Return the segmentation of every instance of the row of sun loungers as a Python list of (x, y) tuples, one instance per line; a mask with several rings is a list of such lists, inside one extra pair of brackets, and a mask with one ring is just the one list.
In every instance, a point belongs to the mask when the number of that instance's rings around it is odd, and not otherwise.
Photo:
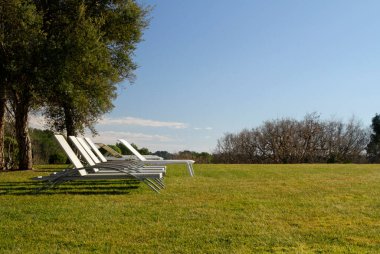
[(124, 145), (145, 165), (160, 165), (179, 164), (184, 164), (186, 165), (190, 175), (193, 176), (194, 176), (193, 164), (196, 162), (192, 160), (149, 160), (147, 159), (142, 155), (128, 142), (124, 139), (119, 139), (120, 142)]
[[(109, 159), (114, 160), (117, 158), (117, 159), (126, 160), (135, 160), (139, 158), (135, 155), (123, 155), (116, 151), (114, 149), (107, 145), (102, 143), (96, 143), (96, 145), (100, 148), (104, 149), (104, 150), (106, 153), (106, 157), (108, 156)], [(163, 158), (156, 155), (144, 155), (145, 158), (149, 160), (163, 160)]]
[[(193, 165), (194, 161), (190, 160), (157, 160), (156, 158), (152, 160), (148, 160), (135, 149), (125, 140), (118, 140), (129, 148), (132, 153), (136, 156), (137, 160), (107, 160), (92, 141), (88, 138), (81, 138), (70, 136), (69, 138), (73, 147), (72, 148), (66, 140), (62, 135), (55, 135), (55, 137), (73, 165), (73, 168), (67, 169), (61, 172), (52, 174), (48, 176), (41, 176), (34, 179), (46, 182), (43, 188), (50, 188), (62, 183), (69, 181), (80, 180), (97, 180), (120, 179), (129, 178), (136, 179), (145, 183), (150, 188), (157, 193), (165, 187), (163, 179), (166, 172), (166, 165), (171, 164), (186, 164), (190, 175), (194, 177)], [(80, 155), (79, 159), (73, 149)]]

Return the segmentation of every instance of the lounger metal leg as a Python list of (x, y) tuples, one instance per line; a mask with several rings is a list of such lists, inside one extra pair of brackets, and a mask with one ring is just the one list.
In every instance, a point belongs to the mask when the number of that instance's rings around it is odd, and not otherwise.
[[(148, 185), (151, 189), (158, 193), (161, 188), (160, 186), (159, 186), (149, 179), (146, 178), (144, 179), (143, 180), (135, 176), (136, 179), (141, 181)], [(116, 169), (120, 172), (122, 172), (128, 175), (131, 175), (130, 172), (129, 172), (125, 170), (122, 170)], [(138, 173), (138, 170), (137, 171)]]
[(155, 186), (151, 181), (148, 180), (150, 179), (143, 179), (145, 180), (141, 180), (154, 191), (157, 193), (159, 193), (159, 189), (156, 187)]
[(155, 182), (159, 185), (161, 189), (165, 188), (164, 183), (159, 179), (154, 179)]
[(38, 193), (44, 190), (46, 190), (54, 188), (54, 187), (63, 183), (67, 181), (57, 178), (52, 180), (47, 180), (43, 186), (35, 191), (35, 193)]
[(165, 186), (164, 179), (162, 178), (158, 179), (155, 180), (159, 181), (163, 186)]
[(45, 182), (43, 186), (34, 191), (34, 193), (39, 193), (44, 190), (49, 189), (52, 187), (52, 183), (50, 181), (46, 181), (48, 182)]
[(153, 179), (149, 179), (147, 178), (146, 180), (151, 183), (151, 184), (155, 186), (156, 189), (160, 190), (163, 188), (159, 185), (161, 184), (159, 184), (154, 180), (156, 179), (151, 180)]
[(190, 176), (192, 176), (193, 178), (194, 174), (191, 163), (187, 162), (187, 164), (186, 162), (187, 166)]
[(190, 175), (191, 176), (192, 176), (191, 169), (189, 163), (186, 163), (188, 171)]
[(44, 185), (40, 188), (36, 190), (36, 193), (38, 193), (42, 191), (43, 190), (54, 188), (55, 186), (63, 183), (67, 181), (61, 179), (66, 176), (67, 176), (74, 171), (72, 170), (68, 169), (70, 170), (65, 170), (62, 172), (57, 173), (55, 178), (47, 180)]

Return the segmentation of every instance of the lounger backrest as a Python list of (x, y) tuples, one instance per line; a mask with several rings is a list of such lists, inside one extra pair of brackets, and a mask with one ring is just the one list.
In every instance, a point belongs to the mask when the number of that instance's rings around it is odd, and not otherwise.
[(84, 158), (87, 163), (91, 166), (97, 165), (95, 163), (87, 153), (76, 138), (77, 137), (71, 136), (69, 136), (70, 139), (76, 148), (79, 152)]
[(77, 139), (82, 146), (85, 150), (87, 153), (95, 163), (101, 163), (101, 162), (98, 158), (92, 151), (90, 147), (89, 147), (87, 143), (83, 138), (79, 137), (77, 137)]
[(119, 141), (123, 144), (136, 156), (142, 161), (146, 161), (146, 158), (139, 153), (131, 144), (124, 139), (119, 139)]
[(85, 138), (85, 139), (88, 144), (96, 154), (99, 159), (103, 162), (107, 162), (107, 160), (103, 155), (92, 141), (90, 138)]
[(112, 156), (117, 158), (121, 158), (124, 157), (109, 146), (102, 143), (96, 143), (99, 147), (103, 149)]
[(55, 135), (55, 137), (62, 148), (65, 152), (71, 162), (75, 167), (76, 168), (83, 168), (83, 165), (73, 151), (70, 146), (67, 142), (65, 138), (61, 135)]

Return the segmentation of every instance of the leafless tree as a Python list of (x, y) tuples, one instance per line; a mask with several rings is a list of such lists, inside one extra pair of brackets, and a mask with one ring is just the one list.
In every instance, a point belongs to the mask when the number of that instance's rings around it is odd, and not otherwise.
[(365, 147), (368, 142), (369, 135), (367, 130), (362, 127), (361, 123), (353, 118), (347, 124), (336, 120), (322, 121), (317, 113), (312, 113), (305, 116), (303, 120), (299, 121), (288, 118), (274, 120), (265, 122), (260, 126), (251, 130), (245, 129), (236, 134), (228, 133), (218, 140), (214, 155), (214, 160), (223, 163), (295, 163), (330, 162), (356, 162), (362, 160)]

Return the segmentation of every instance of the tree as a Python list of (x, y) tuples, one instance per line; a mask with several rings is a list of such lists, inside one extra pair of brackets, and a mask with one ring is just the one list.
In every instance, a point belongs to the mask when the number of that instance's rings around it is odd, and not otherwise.
[(337, 121), (321, 121), (318, 114), (307, 114), (301, 122), (294, 119), (280, 119), (264, 122), (264, 124), (251, 130), (244, 130), (236, 134), (226, 134), (218, 141), (215, 153), (213, 158), (215, 162), (228, 163), (309, 163), (328, 162), (332, 163), (337, 162), (361, 162), (363, 158), (363, 154), (368, 138), (367, 132), (362, 128), (361, 123), (352, 118), (347, 124)]
[[(117, 142), (115, 146), (119, 148), (117, 149), (120, 149), (120, 153), (123, 155), (133, 155), (133, 153), (123, 144), (119, 142)], [(143, 155), (148, 155), (152, 153), (146, 148), (143, 148), (145, 147), (139, 149), (137, 145), (133, 143), (131, 143), (131, 146), (136, 149), (139, 153)]]
[[(94, 19), (86, 16), (86, 5), (77, 1), (67, 1), (66, 9), (59, 5), (57, 9), (52, 8), (48, 8), (46, 12), (59, 17), (49, 22), (49, 27), (45, 29), (49, 32), (49, 39), (47, 47), (47, 58), (51, 58), (56, 66), (49, 66), (52, 72), (57, 77), (53, 79), (54, 84), (46, 95), (46, 102), (45, 115), (48, 119), (51, 127), (60, 132), (66, 129), (68, 135), (77, 135), (78, 131), (83, 132), (85, 126), (92, 128), (94, 122), (103, 114), (112, 108), (112, 101), (115, 97), (115, 82), (118, 81), (118, 76), (110, 61), (110, 56), (107, 47), (100, 39), (102, 35), (100, 27), (103, 22), (101, 19)], [(64, 16), (56, 15), (63, 10)]]
[(367, 154), (367, 156), (370, 162), (379, 162), (380, 160), (380, 115), (376, 114), (372, 119), (372, 123), (371, 126), (372, 132), (370, 136), (370, 141), (367, 146), (366, 148)]
[[(146, 16), (148, 10), (142, 7), (132, 0), (86, 0), (82, 1), (72, 0), (53, 1), (39, 0), (12, 0), (1, 2), (0, 13), (1, 76), (0, 101), (0, 155), (2, 150), (4, 98), (11, 103), (15, 115), (16, 137), (19, 148), (19, 169), (32, 169), (31, 143), (28, 131), (28, 115), (31, 109), (44, 107), (51, 126), (57, 130), (65, 129), (69, 135), (73, 135), (87, 127), (94, 131), (93, 125), (101, 115), (113, 108), (112, 101), (116, 96), (116, 84), (126, 78), (132, 81), (134, 76), (133, 72), (136, 68), (136, 64), (131, 60), (137, 43), (141, 40), (142, 30), (147, 25)], [(5, 88), (6, 97), (2, 96)]]
[[(41, 47), (44, 36), (41, 29), (42, 23), (42, 18), (31, 1), (21, 0), (11, 0), (6, 2), (2, 1), (1, 6), (1, 26), (1, 35), (0, 39), (1, 47), (2, 77), (0, 80), (2, 86), (1, 93), (7, 95), (6, 99), (10, 100), (15, 115), (16, 137), (19, 149), (18, 165), (19, 169), (32, 169), (32, 163), (31, 145), (28, 130), (28, 113), (35, 104), (37, 98), (36, 94), (39, 77), (39, 66)], [(5, 104), (4, 95), (0, 101), (0, 117), (3, 119), (3, 108)], [(3, 120), (0, 124), (0, 135), (3, 135)]]
[(117, 153), (122, 154), (121, 151), (121, 150), (118, 146), (109, 144), (108, 146), (117, 152)]
[(138, 148), (138, 152), (142, 155), (150, 155), (151, 153), (148, 148), (143, 147), (139, 149)]
[[(123, 143), (117, 142), (115, 146), (117, 146), (120, 150), (122, 155), (132, 155), (132, 154), (129, 150)], [(133, 143), (132, 145), (134, 145)], [(136, 146), (135, 148), (137, 148)]]
[[(5, 126), (6, 98), (6, 93), (5, 95), (6, 90), (5, 83), (6, 81), (2, 74), (0, 77), (1, 78), (0, 83), (0, 170), (3, 170), (5, 161), (4, 154), (4, 133)], [(4, 59), (3, 55), (2, 54), (1, 59), (2, 59), (0, 67), (0, 73), (5, 73), (4, 66), (5, 68), (3, 59)]]
[(6, 103), (6, 85), (7, 81), (6, 74), (6, 62), (5, 39), (5, 20), (6, 20), (5, 16), (7, 9), (5, 5), (1, 3), (0, 10), (0, 66), (0, 170), (3, 170), (5, 165), (4, 166), (5, 161), (4, 154), (4, 143), (5, 115), (6, 109), (5, 111)]
[(167, 151), (157, 151), (152, 154), (160, 157), (161, 157), (166, 160), (171, 159), (173, 159), (173, 154), (172, 154)]
[(6, 108), (4, 126), (4, 145), (3, 149), (4, 157), (4, 168), (2, 169), (6, 170), (11, 169), (16, 167), (18, 155), (18, 149), (14, 125), (15, 125), (15, 121), (13, 112), (9, 109), (9, 105), (7, 104)]
[(29, 130), (31, 138), (32, 143), (33, 159), (33, 163), (42, 164), (46, 164), (65, 163), (67, 159), (65, 154), (59, 145), (56, 141), (54, 137), (54, 132), (47, 130), (42, 130), (30, 128)]
[(113, 1), (109, 0), (97, 1), (84, 1), (66, 0), (64, 6), (53, 2), (42, 2), (41, 7), (46, 17), (44, 25), (49, 37), (48, 51), (48, 57), (52, 58), (54, 65), (50, 66), (50, 73), (54, 73), (53, 81), (54, 81), (45, 111), (45, 115), (49, 120), (50, 126), (57, 131), (66, 130), (68, 135), (75, 135), (86, 127), (95, 132), (93, 125), (103, 114), (110, 111), (113, 107), (112, 101), (116, 96), (116, 84), (125, 78), (132, 82), (134, 77), (133, 72), (136, 68), (136, 64), (131, 60), (137, 43), (141, 40), (142, 31), (147, 25), (146, 17), (148, 10), (141, 7), (134, 1)]

